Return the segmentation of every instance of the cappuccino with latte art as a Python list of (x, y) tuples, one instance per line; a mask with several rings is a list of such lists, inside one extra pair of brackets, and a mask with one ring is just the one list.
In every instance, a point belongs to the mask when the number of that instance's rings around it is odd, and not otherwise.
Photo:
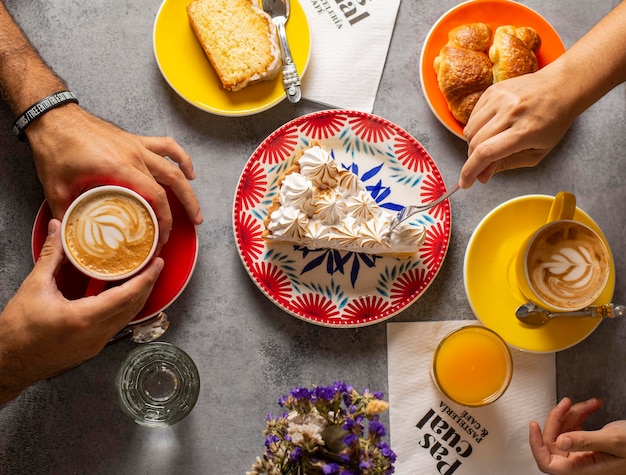
[(578, 222), (569, 220), (560, 220), (548, 224), (539, 230), (531, 240), (527, 248), (525, 260), (525, 274), (532, 291), (540, 299), (539, 304), (566, 310), (579, 309), (592, 304), (602, 293), (608, 282), (610, 270), (610, 259), (608, 250), (601, 238), (590, 228)]
[(126, 188), (114, 186), (104, 186), (90, 190), (81, 196), (70, 206), (63, 220), (63, 245), (68, 258), (83, 272), (93, 278), (103, 280), (119, 280), (130, 276), (142, 268), (153, 255), (158, 239), (158, 227), (154, 213), (148, 204), (141, 196)]

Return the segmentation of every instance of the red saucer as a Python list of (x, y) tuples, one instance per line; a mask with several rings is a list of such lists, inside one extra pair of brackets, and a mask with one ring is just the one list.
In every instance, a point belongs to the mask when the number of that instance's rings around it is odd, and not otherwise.
[[(183, 206), (171, 190), (167, 189), (167, 194), (173, 217), (173, 225), (168, 242), (163, 246), (160, 255), (164, 260), (164, 267), (144, 307), (131, 322), (136, 323), (146, 320), (162, 311), (175, 301), (185, 288), (193, 273), (197, 259), (198, 251), (198, 237), (196, 227), (188, 218)], [(56, 277), (57, 284), (59, 289), (65, 297), (71, 300), (84, 297), (89, 278), (80, 272), (69, 261), (63, 263)], [(52, 216), (48, 203), (44, 201), (38, 212), (34, 223), (31, 242), (33, 259), (36, 263), (47, 234), (47, 226)]]

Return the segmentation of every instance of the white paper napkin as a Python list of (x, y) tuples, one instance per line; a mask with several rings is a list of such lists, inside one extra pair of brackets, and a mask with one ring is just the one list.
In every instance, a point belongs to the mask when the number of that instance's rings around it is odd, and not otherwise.
[(387, 326), (390, 417), (390, 443), (397, 456), (396, 475), (483, 475), (487, 473), (505, 473), (509, 475), (523, 475), (540, 474), (530, 451), (528, 440), (528, 424), (533, 419), (543, 425), (549, 410), (556, 404), (555, 354), (533, 354), (512, 349), (514, 369), (511, 383), (506, 393), (491, 405), (480, 408), (467, 408), (451, 402), (436, 389), (430, 377), (430, 367), (434, 350), (443, 336), (455, 329), (476, 322), (466, 321), (390, 323)]
[(308, 67), (302, 82), (302, 94), (305, 99), (337, 108), (356, 110), (371, 113), (380, 81), (397, 15), (400, 0), (299, 0), (306, 14), (311, 34), (311, 53)]

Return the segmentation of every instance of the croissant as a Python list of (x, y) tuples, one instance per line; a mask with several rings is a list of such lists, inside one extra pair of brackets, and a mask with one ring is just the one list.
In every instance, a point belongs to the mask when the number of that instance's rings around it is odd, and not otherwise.
[(482, 23), (473, 23), (459, 26), (451, 30), (448, 35), (448, 43), (441, 49), (439, 54), (434, 61), (434, 66), (437, 73), (438, 85), (446, 100), (449, 108), (455, 119), (465, 125), (475, 105), (482, 94), (493, 82), (492, 63), (487, 55), (491, 41), (492, 30), (489, 25)]
[(494, 83), (525, 74), (537, 71), (538, 67), (538, 63), (536, 55), (541, 45), (541, 40), (539, 34), (531, 27), (516, 27), (508, 25), (498, 27), (495, 32), (494, 36), (494, 40), (489, 50), (489, 56), (493, 64), (493, 79)]

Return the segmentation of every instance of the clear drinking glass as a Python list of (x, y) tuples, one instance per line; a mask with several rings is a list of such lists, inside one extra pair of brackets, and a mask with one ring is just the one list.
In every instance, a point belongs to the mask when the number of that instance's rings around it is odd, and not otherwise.
[(200, 380), (196, 365), (186, 352), (176, 346), (163, 342), (153, 342), (138, 346), (128, 354), (122, 362), (116, 377), (116, 391), (119, 404), (123, 411), (138, 424), (151, 427), (170, 426), (182, 420), (195, 406), (199, 394)]
[(467, 325), (451, 332), (443, 338), (435, 351), (431, 368), (431, 375), (436, 386), (443, 394), (453, 401), (463, 406), (478, 407), (493, 403), (505, 393), (511, 381), (513, 372), (513, 362), (510, 350), (505, 341), (496, 333), (488, 328), (477, 325)]

